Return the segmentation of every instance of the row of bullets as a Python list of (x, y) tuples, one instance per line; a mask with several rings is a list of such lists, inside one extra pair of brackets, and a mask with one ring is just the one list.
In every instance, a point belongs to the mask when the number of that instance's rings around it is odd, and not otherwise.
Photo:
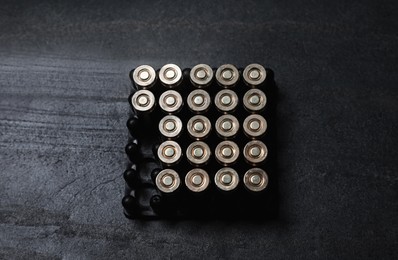
[[(149, 90), (143, 89), (135, 92), (130, 102), (137, 114), (149, 113), (153, 111), (156, 105), (156, 100), (154, 94)], [(209, 93), (202, 89), (196, 89), (189, 93), (186, 101), (189, 109), (196, 114), (202, 114), (208, 111), (211, 103), (211, 99)], [(218, 110), (223, 113), (231, 113), (236, 109), (239, 101), (237, 94), (233, 90), (225, 89), (217, 93), (214, 99), (214, 103), (217, 109)], [(160, 108), (166, 113), (171, 113), (169, 114), (177, 113), (181, 110), (184, 104), (183, 99), (177, 91), (173, 90), (169, 90), (162, 93), (158, 100)], [(243, 95), (243, 104), (245, 109), (253, 113), (262, 111), (266, 104), (266, 96), (263, 91), (256, 89), (250, 89)]]
[[(165, 64), (160, 70), (158, 74), (156, 72), (150, 65), (141, 65), (134, 70), (131, 77), (137, 87), (141, 89), (149, 89), (154, 86), (158, 78), (162, 84), (168, 88), (175, 88), (182, 82), (183, 76), (182, 70), (176, 64)], [(212, 68), (205, 64), (198, 64), (191, 69), (189, 77), (192, 84), (198, 88), (205, 88), (211, 84), (214, 77), (214, 73)], [(231, 88), (236, 85), (240, 77), (238, 69), (233, 64), (224, 64), (217, 69), (215, 75), (216, 80), (219, 85), (226, 88)], [(245, 84), (251, 87), (259, 86), (265, 81), (267, 74), (265, 68), (259, 64), (251, 64), (246, 66), (243, 72), (243, 80)]]
[[(218, 189), (228, 192), (236, 189), (240, 181), (239, 176), (236, 170), (230, 167), (224, 167), (217, 171), (214, 177), (214, 183)], [(252, 192), (259, 192), (265, 189), (268, 184), (268, 176), (264, 170), (260, 168), (252, 168), (245, 172), (243, 177), (243, 181), (245, 188)], [(156, 177), (155, 183), (159, 190), (165, 193), (171, 193), (177, 190), (181, 185), (180, 175), (174, 169), (163, 169)], [(209, 187), (210, 181), (209, 174), (204, 169), (196, 168), (188, 172), (185, 177), (185, 184), (187, 188), (193, 192), (203, 192)]]
[[(190, 118), (187, 123), (186, 127), (189, 134), (193, 139), (200, 140), (205, 139), (210, 134), (212, 127), (210, 120), (205, 116), (201, 115), (197, 115)], [(216, 121), (214, 127), (218, 136), (224, 139), (229, 139), (235, 137), (240, 128), (240, 124), (237, 118), (230, 114), (226, 114), (219, 117)], [(251, 138), (257, 138), (262, 136), (266, 132), (267, 126), (267, 122), (263, 116), (256, 114), (252, 114), (245, 118), (243, 122), (243, 128), (245, 135)], [(178, 138), (181, 133), (183, 128), (183, 124), (180, 118), (174, 115), (167, 115), (160, 120), (158, 125), (159, 131), (163, 136), (169, 139), (173, 139)]]

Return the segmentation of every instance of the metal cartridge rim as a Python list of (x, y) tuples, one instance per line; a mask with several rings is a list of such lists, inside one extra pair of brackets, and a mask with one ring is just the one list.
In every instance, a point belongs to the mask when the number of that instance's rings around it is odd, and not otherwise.
[(225, 89), (218, 92), (215, 97), (214, 102), (217, 108), (218, 109), (223, 112), (229, 112), (233, 110), (237, 107), (239, 101), (238, 98), (237, 94), (233, 91), (228, 89)]
[(243, 72), (243, 77), (246, 84), (250, 86), (257, 86), (261, 84), (265, 81), (267, 75), (266, 72), (265, 68), (262, 65), (253, 63), (254, 64), (250, 64), (247, 66), (246, 67)]
[(211, 130), (211, 124), (210, 120), (206, 117), (201, 115), (197, 115), (190, 118), (187, 124), (187, 129), (189, 133), (193, 138), (200, 139), (207, 137)]
[(224, 191), (230, 191), (236, 188), (239, 182), (239, 177), (237, 171), (232, 168), (228, 167), (224, 167), (217, 171), (214, 178), (215, 183), (218, 188)]
[(137, 90), (133, 95), (131, 99), (131, 103), (134, 109), (138, 112), (146, 112), (150, 111), (154, 108), (155, 104), (155, 98), (152, 92), (148, 90)]
[(171, 165), (177, 163), (182, 157), (182, 151), (180, 146), (177, 142), (173, 141), (166, 141), (162, 143), (161, 143), (158, 149), (157, 153), (159, 158), (163, 163), (167, 165)]
[(243, 101), (244, 107), (248, 110), (253, 112), (260, 111), (265, 107), (267, 101), (266, 96), (264, 92), (258, 89), (250, 89), (244, 94)]
[(181, 95), (176, 91), (172, 90), (168, 90), (168, 91), (163, 92), (159, 98), (159, 104), (160, 108), (166, 112), (171, 113), (179, 111), (182, 108), (183, 104), (183, 100)]
[(253, 138), (261, 136), (266, 132), (267, 128), (267, 122), (264, 117), (258, 114), (252, 114), (245, 118), (244, 122), (243, 123), (243, 127), (245, 134)]
[(235, 116), (227, 114), (228, 115), (223, 115), (218, 118), (215, 124), (215, 128), (217, 133), (221, 136), (225, 138), (227, 138), (232, 137), (236, 135), (239, 129), (239, 122), (237, 118)]
[(160, 69), (159, 74), (159, 78), (162, 83), (166, 86), (169, 87), (173, 87), (177, 85), (181, 82), (182, 78), (182, 72), (179, 66), (178, 66), (174, 64), (166, 64)]
[(192, 164), (197, 165), (201, 165), (207, 163), (211, 155), (211, 151), (209, 147), (205, 142), (199, 141), (195, 141), (189, 145), (186, 151), (186, 154), (187, 158)]
[(249, 169), (244, 175), (243, 179), (245, 187), (251, 191), (258, 192), (264, 190), (267, 186), (269, 181), (268, 176), (264, 170), (260, 168), (251, 168), (253, 169)]
[(208, 173), (204, 170), (199, 168), (195, 168), (195, 169), (190, 170), (187, 174), (185, 178), (185, 183), (188, 189), (194, 192), (201, 192), (205, 190), (208, 186), (210, 182), (210, 179)]
[(219, 162), (220, 163), (224, 165), (228, 165), (234, 163), (238, 159), (240, 151), (238, 146), (235, 142), (231, 141), (221, 141), (217, 146), (215, 150), (215, 154), (216, 158)]
[(248, 162), (253, 165), (261, 163), (265, 160), (268, 154), (268, 150), (265, 144), (261, 141), (257, 140), (254, 140), (249, 142), (245, 145), (243, 153), (246, 160)]
[(156, 73), (152, 66), (146, 65), (141, 65), (134, 70), (133, 75), (133, 80), (136, 85), (142, 88), (147, 88), (152, 87), (156, 80)]
[(188, 106), (192, 111), (200, 113), (206, 111), (209, 107), (211, 102), (210, 95), (206, 91), (199, 89), (198, 89), (191, 92), (190, 93), (187, 98), (187, 102)]
[(211, 82), (214, 74), (212, 69), (209, 65), (205, 64), (198, 64), (193, 67), (190, 72), (190, 79), (193, 84), (199, 88), (208, 86)]
[(178, 136), (181, 133), (183, 124), (180, 118), (176, 116), (172, 115), (167, 115), (160, 120), (159, 125), (159, 130), (162, 135), (169, 138), (174, 138)]
[(158, 189), (163, 192), (166, 193), (170, 193), (175, 191), (180, 185), (180, 178), (178, 174), (175, 170), (169, 169), (165, 169), (161, 171), (160, 171), (158, 175), (156, 176), (155, 183)]
[(220, 85), (224, 87), (230, 87), (236, 84), (239, 78), (239, 72), (237, 68), (234, 65), (230, 64), (224, 64), (219, 67), (216, 72), (216, 79), (219, 85)]

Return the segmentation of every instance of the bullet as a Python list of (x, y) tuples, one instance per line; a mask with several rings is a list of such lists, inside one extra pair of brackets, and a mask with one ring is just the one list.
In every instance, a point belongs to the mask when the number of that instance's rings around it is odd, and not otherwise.
[(239, 178), (238, 174), (233, 168), (225, 167), (219, 170), (215, 175), (214, 181), (215, 181), (216, 186), (220, 189), (224, 191), (230, 191), (236, 188), (239, 182)]
[(180, 134), (182, 130), (182, 125), (183, 127), (182, 121), (177, 116), (169, 115), (162, 118), (159, 123), (159, 130), (162, 135), (168, 138), (177, 138)]
[(255, 140), (248, 142), (245, 146), (243, 152), (245, 160), (250, 164), (254, 165), (262, 163), (266, 158), (268, 154), (268, 151), (266, 146), (263, 142), (256, 140)]
[(138, 218), (139, 214), (138, 209), (139, 211), (139, 207), (137, 199), (134, 197), (129, 195), (125, 195), (122, 200), (122, 204), (125, 210), (124, 213), (126, 217), (134, 219), (134, 218)]
[(262, 84), (265, 80), (267, 75), (266, 76), (266, 71), (264, 67), (262, 65), (258, 64), (251, 64), (247, 66), (246, 67), (243, 72), (243, 77), (244, 81), (247, 85), (251, 87), (255, 87)]
[(267, 101), (266, 96), (263, 91), (262, 91), (258, 89), (251, 89), (245, 93), (243, 99), (244, 108), (250, 112), (258, 112), (264, 109), (265, 106)]
[(160, 69), (159, 74), (159, 78), (162, 84), (167, 87), (172, 88), (177, 86), (181, 83), (182, 79), (182, 72), (180, 68), (177, 65), (173, 64), (166, 64)]
[(142, 155), (140, 151), (140, 146), (137, 139), (135, 139), (127, 144), (125, 147), (125, 151), (130, 161), (134, 163), (138, 162), (142, 159)]
[(234, 137), (237, 133), (239, 129), (239, 122), (235, 116), (227, 114), (227, 115), (220, 116), (217, 120), (215, 124), (215, 128), (218, 135), (223, 138), (230, 138)]
[(187, 124), (187, 129), (190, 135), (194, 138), (198, 140), (202, 139), (208, 136), (211, 130), (211, 125), (210, 121), (207, 117), (200, 115), (196, 115), (198, 116), (195, 116), (190, 119), (189, 120)]
[(202, 88), (208, 86), (211, 82), (213, 78), (214, 73), (211, 67), (205, 64), (198, 64), (191, 69), (190, 74), (190, 79), (193, 85), (194, 85), (199, 88)]
[(237, 82), (239, 78), (239, 73), (237, 69), (234, 65), (230, 64), (224, 64), (219, 67), (216, 72), (216, 79), (219, 85), (226, 88), (233, 87)]
[(130, 117), (126, 123), (126, 125), (128, 129), (132, 136), (137, 136), (138, 133), (138, 136), (141, 131), (140, 130), (140, 122), (138, 118), (134, 116), (135, 117)]
[(155, 183), (158, 189), (163, 192), (166, 193), (171, 193), (178, 189), (180, 185), (180, 178), (178, 174), (175, 170), (169, 169), (165, 169), (161, 171), (160, 171), (158, 175), (156, 176)]
[(126, 182), (130, 188), (136, 188), (140, 180), (140, 176), (139, 176), (137, 171), (135, 169), (129, 168), (131, 169), (127, 169), (123, 174), (123, 176)]
[(235, 142), (231, 141), (223, 141), (219, 143), (215, 149), (215, 155), (218, 162), (223, 165), (227, 165), (231, 164), (235, 162), (239, 156), (239, 148), (237, 144)]
[(140, 89), (145, 89), (150, 88), (155, 84), (156, 80), (156, 73), (154, 69), (151, 66), (147, 65), (141, 65), (134, 70), (133, 75), (133, 80), (136, 86)]
[(251, 116), (246, 117), (243, 123), (243, 125), (244, 133), (249, 137), (254, 138), (262, 136), (265, 133), (267, 129), (267, 123), (264, 117), (260, 115), (256, 114), (249, 115)]
[(196, 113), (202, 113), (207, 111), (209, 107), (211, 102), (210, 95), (206, 91), (199, 89), (198, 89), (191, 92), (190, 93), (187, 98), (187, 103), (190, 110)]
[(211, 155), (211, 151), (208, 145), (204, 142), (200, 141), (198, 141), (191, 143), (188, 147), (186, 153), (187, 158), (191, 164), (198, 166), (207, 163)]
[(158, 156), (158, 157), (163, 164), (170, 166), (176, 164), (182, 157), (182, 151), (180, 146), (177, 142), (173, 141), (166, 141), (161, 144), (160, 145), (157, 152)]
[(249, 169), (244, 175), (243, 179), (245, 187), (251, 191), (256, 192), (262, 191), (263, 190), (267, 187), (268, 183), (268, 176), (264, 170), (260, 168), (251, 168), (253, 169)]
[(155, 98), (152, 92), (148, 90), (139, 90), (135, 92), (131, 98), (131, 103), (135, 111), (139, 114), (148, 113), (152, 111), (154, 109), (155, 105)]
[(201, 192), (205, 190), (208, 186), (210, 182), (210, 180), (209, 176), (205, 170), (199, 168), (195, 168), (195, 169), (190, 170), (187, 174), (185, 178), (185, 183), (188, 189), (194, 192)]
[(218, 110), (225, 113), (227, 112), (231, 112), (236, 109), (236, 108), (238, 104), (238, 98), (237, 94), (233, 91), (228, 89), (225, 89), (220, 91), (216, 94), (214, 102)]
[(159, 98), (159, 105), (164, 112), (169, 113), (176, 113), (181, 110), (181, 109), (183, 105), (183, 100), (180, 94), (176, 91), (172, 90), (168, 90), (168, 91), (163, 92)]

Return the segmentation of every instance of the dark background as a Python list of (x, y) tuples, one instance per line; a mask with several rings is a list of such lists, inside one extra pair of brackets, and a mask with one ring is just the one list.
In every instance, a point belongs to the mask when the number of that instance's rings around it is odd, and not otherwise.
[[(32, 257), (75, 259), (94, 258), (248, 258), (396, 258), (398, 251), (398, 196), (397, 136), (398, 116), (398, 1), (392, 1), (256, 1), (146, 1), (115, 2), (80, 1), (0, 1), (0, 257), (5, 259)], [(126, 160), (124, 148), (127, 138), (126, 122), (129, 107), (126, 101), (131, 85), (127, 73), (139, 64), (149, 64), (157, 68), (170, 61), (186, 68), (202, 62), (216, 67), (226, 62), (242, 67), (254, 61), (274, 69), (279, 90), (278, 123), (280, 218), (261, 223), (212, 221), (202, 222), (129, 221), (123, 216), (121, 202), (124, 189), (123, 172)]]

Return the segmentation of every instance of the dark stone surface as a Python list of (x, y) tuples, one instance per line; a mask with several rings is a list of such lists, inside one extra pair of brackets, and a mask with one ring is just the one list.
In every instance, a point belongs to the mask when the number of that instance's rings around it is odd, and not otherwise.
[[(322, 3), (289, 1), (174, 1), (122, 1), (118, 2), (76, 1), (1, 1), (0, 14), (0, 258), (57, 258), (74, 259), (97, 258), (249, 258), (371, 258), (392, 259), (397, 257), (398, 169), (397, 135), (398, 121), (398, 50), (398, 5), (396, 1), (330, 1)], [(124, 188), (122, 175), (126, 160), (123, 149), (128, 135), (125, 126), (128, 110), (126, 99), (130, 86), (128, 75), (130, 69), (144, 62), (158, 67), (171, 61), (187, 68), (201, 62), (217, 66), (227, 62), (242, 66), (252, 62), (261, 62), (275, 71), (280, 95), (278, 111), (280, 218), (276, 221), (262, 223), (209, 221), (153, 222), (129, 222), (122, 214), (121, 200)]]

